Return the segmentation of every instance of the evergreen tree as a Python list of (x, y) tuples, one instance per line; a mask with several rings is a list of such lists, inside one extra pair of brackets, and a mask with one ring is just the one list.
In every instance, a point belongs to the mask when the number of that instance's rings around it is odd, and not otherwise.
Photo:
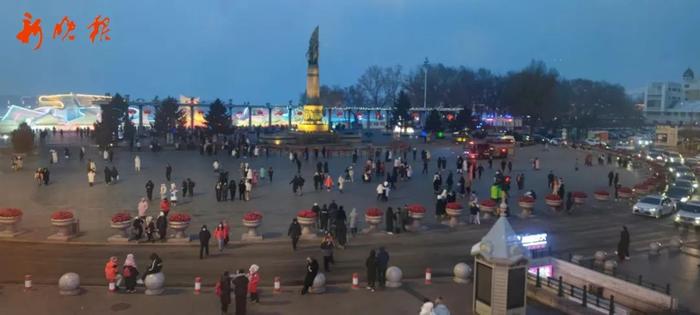
[(26, 122), (22, 122), (11, 134), (11, 140), (15, 153), (27, 153), (33, 150), (34, 146), (34, 133), (29, 125)]
[(179, 107), (178, 101), (171, 97), (166, 97), (157, 108), (155, 112), (154, 123), (154, 128), (156, 132), (162, 135), (172, 131), (179, 127), (184, 127), (186, 120), (185, 113)]
[(231, 127), (231, 117), (228, 115), (227, 110), (223, 103), (220, 99), (216, 99), (211, 105), (209, 111), (205, 116), (206, 124), (210, 133), (219, 134), (223, 134), (228, 133)]
[(121, 95), (117, 93), (111, 99), (109, 103), (100, 105), (101, 109), (101, 117), (100, 121), (95, 123), (95, 133), (97, 144), (102, 148), (104, 148), (115, 139), (117, 139), (119, 128), (126, 123), (130, 123), (128, 115), (128, 103)]
[(399, 94), (394, 104), (392, 114), (392, 120), (391, 124), (396, 125), (400, 124), (404, 128), (410, 125), (410, 114), (409, 112), (411, 104), (408, 96), (402, 89)]
[(441, 115), (437, 110), (433, 109), (429, 114), (426, 120), (425, 126), (425, 130), (429, 132), (438, 132), (443, 130), (442, 123), (442, 119)]

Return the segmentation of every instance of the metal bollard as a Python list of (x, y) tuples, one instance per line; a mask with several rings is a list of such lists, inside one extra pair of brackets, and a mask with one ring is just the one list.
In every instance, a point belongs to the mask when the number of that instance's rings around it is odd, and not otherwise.
[(30, 275), (25, 275), (24, 282), (24, 291), (30, 291), (32, 288), (32, 276)]
[(559, 297), (563, 297), (563, 280), (561, 275), (558, 279), (558, 295)]
[(571, 284), (570, 287), (570, 296), (573, 297), (574, 297), (574, 292), (575, 288), (573, 284)]
[(669, 295), (670, 295), (671, 289), (670, 283), (667, 283), (666, 288), (666, 294)]
[(584, 284), (583, 288), (582, 305), (583, 307), (587, 307), (587, 288)]
[(640, 274), (638, 278), (638, 284), (641, 285), (642, 285), (643, 280), (643, 276)]
[(541, 287), (540, 270), (539, 266), (537, 269), (536, 276), (536, 287), (539, 288)]
[(596, 294), (596, 306), (599, 307), (600, 305), (600, 294)]

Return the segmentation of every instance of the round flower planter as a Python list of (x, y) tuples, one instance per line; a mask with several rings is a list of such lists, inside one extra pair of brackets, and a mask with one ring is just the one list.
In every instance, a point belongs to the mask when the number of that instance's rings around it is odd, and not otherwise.
[(367, 232), (374, 232), (379, 230), (378, 226), (382, 221), (382, 217), (380, 216), (373, 216), (365, 215), (365, 220), (369, 227), (368, 226)]
[(534, 208), (535, 202), (534, 198), (525, 196), (524, 196), (519, 199), (518, 204), (521, 208), (522, 210), (521, 217), (525, 218), (531, 216)]
[(645, 184), (640, 184), (642, 185), (638, 185), (634, 186), (634, 192), (639, 195), (644, 195), (648, 194), (651, 190), (650, 186), (649, 186)]
[(580, 205), (585, 204), (586, 200), (587, 200), (587, 196), (585, 193), (581, 192), (573, 192), (572, 195), (574, 204)]
[(633, 190), (628, 187), (622, 187), (618, 189), (618, 197), (624, 199), (628, 199), (633, 197)]
[(59, 236), (64, 237), (69, 236), (73, 234), (73, 230), (72, 227), (74, 223), (75, 219), (73, 218), (69, 218), (67, 219), (51, 219), (51, 221), (50, 221), (53, 226), (57, 228), (57, 232), (56, 235)]
[(3, 225), (4, 227), (2, 231), (0, 231), (0, 236), (13, 236), (17, 234), (18, 232), (17, 224), (21, 221), (22, 217), (22, 215), (17, 215), (19, 216), (10, 216), (6, 217), (4, 216), (0, 216), (0, 225)]
[(315, 217), (313, 218), (297, 216), (297, 220), (300, 225), (301, 225), (302, 229), (301, 233), (302, 237), (311, 237), (315, 236), (314, 226), (315, 224)]
[(111, 222), (111, 227), (119, 232), (118, 236), (123, 238), (127, 238), (128, 240), (128, 228), (131, 226), (132, 220), (128, 220), (128, 221), (115, 222)]
[(594, 193), (594, 198), (599, 201), (607, 201), (610, 199), (610, 195), (608, 192), (602, 191), (598, 191)]
[(486, 219), (490, 218), (492, 214), (496, 211), (497, 205), (493, 200), (487, 199), (480, 202), (479, 207), (480, 212), (484, 213), (484, 218)]
[(450, 218), (449, 222), (447, 223), (450, 227), (454, 227), (460, 224), (459, 222), (459, 218), (462, 214), (463, 210), (462, 208), (446, 208), (446, 213)]
[[(557, 210), (562, 204), (562, 199), (555, 195), (550, 195), (545, 198), (545, 203), (549, 206), (554, 210)], [(556, 196), (556, 198), (553, 197)]]
[(243, 224), (247, 229), (246, 235), (250, 237), (258, 237), (257, 229), (260, 225), (261, 224), (261, 220), (245, 220), (245, 219), (241, 221)]
[(412, 221), (410, 228), (410, 230), (416, 232), (420, 231), (422, 226), (421, 222), (425, 215), (425, 212), (414, 212), (409, 210), (409, 216), (411, 217)]
[(189, 237), (185, 234), (185, 232), (188, 227), (190, 223), (190, 221), (169, 221), (168, 224), (169, 228), (174, 230), (175, 232), (174, 238), (177, 239), (184, 239)]

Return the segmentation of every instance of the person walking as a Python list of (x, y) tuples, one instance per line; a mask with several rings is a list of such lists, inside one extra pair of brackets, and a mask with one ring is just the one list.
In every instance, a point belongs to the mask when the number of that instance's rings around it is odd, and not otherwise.
[[(200, 243), (199, 256), (200, 259), (204, 259), (205, 254), (207, 258), (209, 255), (209, 243), (211, 236), (211, 232), (207, 229), (206, 225), (203, 225), (199, 233), (199, 239)], [(218, 226), (217, 229), (218, 231)]]
[(326, 272), (330, 272), (330, 264), (334, 264), (333, 253), (333, 249), (335, 245), (333, 241), (332, 237), (329, 232), (324, 238), (320, 246), (321, 252), (323, 256), (324, 270)]
[(353, 237), (354, 238), (356, 236), (357, 232), (357, 212), (356, 208), (353, 208), (350, 213), (349, 216), (349, 225), (351, 234)]
[(273, 175), (273, 169), (271, 165), (269, 168), (268, 166), (268, 178), (270, 183), (272, 183)]
[(228, 186), (230, 197), (230, 201), (234, 201), (235, 200), (236, 192), (236, 181), (232, 179), (232, 181), (231, 179)]
[(145, 186), (147, 198), (148, 198), (148, 201), (152, 201), (152, 196), (154, 187), (154, 183), (149, 179), (146, 184)]
[(259, 266), (255, 264), (250, 266), (248, 276), (249, 280), (248, 287), (248, 292), (250, 295), (250, 299), (251, 303), (260, 303), (259, 297), (257, 289), (260, 281)]
[(166, 179), (169, 183), (171, 180), (172, 170), (172, 166), (168, 163), (166, 167), (165, 172)]
[(189, 178), (187, 178), (187, 184), (189, 197), (192, 198), (194, 194), (194, 192), (195, 182), (193, 181)]
[(372, 291), (370, 292), (375, 292), (376, 287), (375, 285), (378, 272), (376, 254), (374, 249), (371, 249), (367, 258), (365, 262), (367, 282), (367, 286), (366, 289)]
[(243, 269), (239, 269), (235, 275), (233, 280), (235, 300), (235, 315), (246, 315), (247, 311), (247, 299), (248, 287), (249, 281)]
[(118, 289), (118, 279), (119, 275), (118, 270), (118, 258), (114, 256), (110, 257), (105, 266), (104, 273), (105, 271), (105, 279), (106, 279), (108, 283), (115, 283), (115, 289)]
[(170, 201), (173, 207), (175, 207), (177, 204), (178, 199), (177, 198), (177, 193), (178, 191), (176, 183), (172, 182), (174, 183), (171, 183), (170, 192)]
[(216, 296), (218, 294), (221, 305), (221, 311), (222, 315), (228, 315), (228, 308), (231, 303), (231, 279), (228, 271), (225, 271), (216, 285), (215, 290)]
[(303, 295), (307, 294), (309, 289), (313, 284), (315, 278), (318, 273), (319, 266), (317, 261), (310, 257), (306, 257), (306, 272), (304, 280), (303, 289), (302, 287), (301, 294)]
[(292, 247), (295, 252), (297, 248), (297, 244), (301, 235), (301, 227), (299, 223), (298, 222), (297, 218), (293, 218), (293, 219), (288, 229), (288, 236), (291, 238), (292, 242)]
[(217, 226), (215, 230), (214, 235), (217, 241), (219, 252), (222, 252), (224, 248), (227, 235), (227, 232), (223, 222), (222, 222), (217, 225)]
[(166, 185), (165, 183), (161, 183), (159, 191), (160, 193), (160, 200), (166, 199), (168, 190)]
[(141, 170), (141, 160), (139, 155), (136, 155), (134, 158), (134, 168), (136, 172), (140, 172)]
[(341, 248), (345, 248), (347, 241), (347, 230), (346, 223), (347, 217), (343, 206), (340, 206), (336, 214), (335, 219), (335, 236), (337, 241)]
[(343, 193), (344, 185), (345, 181), (345, 177), (342, 175), (341, 174), (338, 178), (337, 183), (338, 181), (338, 189), (341, 194)]
[(88, 182), (90, 187), (92, 187), (94, 184), (96, 174), (95, 171), (91, 170), (89, 170), (87, 174), (88, 178)]
[(154, 234), (156, 230), (155, 224), (153, 221), (153, 217), (148, 215), (145, 219), (145, 232), (147, 237), (147, 241), (154, 242), (155, 242), (154, 235)]
[(382, 245), (379, 249), (377, 256), (377, 277), (380, 287), (385, 287), (386, 275), (386, 271), (388, 267), (388, 263), (390, 258), (388, 253)]
[(620, 261), (625, 260), (629, 260), (630, 258), (629, 251), (630, 239), (630, 235), (628, 230), (626, 226), (621, 227), (623, 228), (621, 232), (620, 233), (620, 239), (618, 243), (618, 249), (617, 251)]
[(392, 235), (393, 235), (394, 229), (394, 212), (392, 207), (388, 207), (386, 212), (385, 213), (385, 227), (387, 234)]
[(124, 263), (122, 271), (122, 275), (124, 279), (127, 294), (128, 293), (135, 293), (135, 288), (137, 283), (139, 273), (137, 267), (134, 256), (131, 252), (127, 256)]
[(148, 200), (144, 197), (142, 197), (139, 201), (137, 207), (138, 213), (138, 217), (144, 219), (145, 219), (146, 215), (146, 211), (148, 210), (149, 206)]

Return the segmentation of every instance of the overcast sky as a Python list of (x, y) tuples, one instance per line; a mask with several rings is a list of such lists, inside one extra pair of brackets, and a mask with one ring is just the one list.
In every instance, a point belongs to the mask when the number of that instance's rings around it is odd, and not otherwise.
[[(0, 94), (28, 95), (65, 92), (88, 93), (118, 92), (148, 99), (158, 96), (196, 95), (208, 99), (217, 97), (255, 103), (296, 101), (305, 84), (306, 51), (310, 34), (316, 25), (320, 25), (320, 67), (322, 84), (346, 86), (353, 83), (369, 65), (401, 65), (411, 70), (427, 56), (432, 63), (490, 68), (499, 74), (522, 68), (532, 59), (542, 60), (568, 78), (582, 77), (618, 83), (634, 91), (655, 80), (679, 80), (683, 71), (690, 66), (700, 75), (700, 0), (625, 0), (526, 0), (508, 1), (486, 0), (284, 0), (5, 0), (0, 2)], [(40, 50), (33, 51), (34, 42), (23, 46), (15, 37), (20, 30), (24, 11), (42, 19), (44, 42)], [(111, 18), (111, 42), (89, 44), (87, 27), (98, 13)], [(65, 14), (77, 23), (76, 40), (69, 43), (51, 39), (53, 27)]]

